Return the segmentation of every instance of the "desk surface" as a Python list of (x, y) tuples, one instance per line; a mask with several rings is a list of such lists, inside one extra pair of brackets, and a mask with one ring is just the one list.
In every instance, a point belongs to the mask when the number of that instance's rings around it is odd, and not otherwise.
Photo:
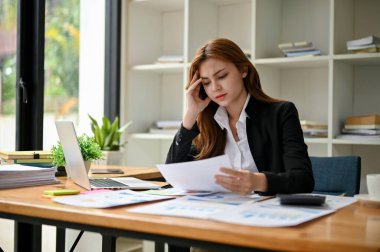
[[(380, 209), (362, 207), (358, 202), (342, 209), (333, 214), (295, 227), (281, 228), (266, 228), (245, 226), (205, 220), (138, 214), (126, 212), (134, 206), (105, 209), (88, 209), (59, 204), (41, 196), (43, 190), (55, 188), (59, 185), (47, 185), (43, 186), (0, 190), (0, 217), (19, 216), (24, 216), (46, 220), (57, 220), (69, 223), (80, 224), (146, 234), (159, 235), (165, 237), (172, 237), (194, 241), (228, 244), (234, 246), (279, 250), (302, 251), (380, 251)], [(65, 187), (81, 189), (69, 181), (65, 181)]]
[(108, 165), (93, 165), (90, 171), (95, 170), (101, 168), (118, 168), (123, 170), (125, 174), (93, 174), (89, 173), (90, 176), (95, 178), (100, 177), (117, 177), (130, 176), (145, 180), (152, 179), (157, 179), (162, 178), (162, 176), (158, 169), (153, 167), (136, 167), (130, 166)]

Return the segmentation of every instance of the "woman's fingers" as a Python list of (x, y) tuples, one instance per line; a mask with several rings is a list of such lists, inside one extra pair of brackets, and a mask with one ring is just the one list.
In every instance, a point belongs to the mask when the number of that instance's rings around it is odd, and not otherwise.
[(220, 171), (229, 175), (237, 176), (241, 174), (242, 171), (245, 171), (243, 170), (236, 170), (228, 168), (222, 167), (221, 166)]
[(192, 83), (197, 79), (199, 78), (199, 71), (197, 70), (193, 76), (191, 82)]
[(196, 80), (191, 83), (188, 89), (188, 91), (191, 91), (197, 88), (197, 87), (201, 87), (198, 85), (201, 83), (202, 79), (200, 78)]
[(227, 168), (221, 168), (220, 170), (225, 174), (219, 174), (215, 176), (215, 181), (216, 183), (233, 192), (238, 193), (244, 195), (246, 195), (252, 192), (253, 184), (252, 186), (249, 174), (249, 171), (245, 170), (235, 170)]

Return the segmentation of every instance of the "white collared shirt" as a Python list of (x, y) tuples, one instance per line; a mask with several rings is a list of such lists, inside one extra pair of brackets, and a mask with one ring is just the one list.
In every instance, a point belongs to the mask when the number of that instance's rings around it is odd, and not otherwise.
[(249, 147), (246, 130), (246, 121), (247, 115), (245, 109), (248, 103), (250, 96), (248, 95), (242, 111), (236, 124), (237, 133), (238, 135), (239, 141), (235, 141), (233, 134), (229, 125), (229, 120), (227, 112), (225, 107), (219, 106), (214, 116), (214, 118), (221, 128), (227, 130), (227, 139), (225, 149), (225, 154), (227, 154), (230, 159), (232, 166), (232, 168), (237, 170), (242, 169), (246, 169), (254, 172), (258, 171), (257, 167), (254, 161)]

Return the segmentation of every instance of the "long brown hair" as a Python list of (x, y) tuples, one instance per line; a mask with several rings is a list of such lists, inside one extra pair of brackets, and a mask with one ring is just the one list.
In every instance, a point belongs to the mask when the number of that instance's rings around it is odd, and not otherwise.
[[(190, 67), (188, 81), (186, 89), (190, 86), (192, 78), (202, 63), (207, 59), (213, 57), (232, 62), (240, 71), (247, 70), (247, 75), (244, 79), (244, 85), (248, 93), (258, 100), (267, 103), (279, 102), (277, 100), (265, 94), (262, 89), (259, 76), (257, 71), (251, 62), (246, 56), (239, 46), (232, 41), (224, 38), (220, 38), (210, 41), (196, 51), (195, 56)], [(193, 143), (200, 152), (196, 157), (196, 159), (203, 159), (223, 154), (226, 143), (226, 130), (222, 130), (214, 119), (214, 115), (219, 106), (215, 102), (211, 101), (207, 107), (201, 112), (199, 114), (197, 118), (197, 124), (201, 133), (193, 140)]]

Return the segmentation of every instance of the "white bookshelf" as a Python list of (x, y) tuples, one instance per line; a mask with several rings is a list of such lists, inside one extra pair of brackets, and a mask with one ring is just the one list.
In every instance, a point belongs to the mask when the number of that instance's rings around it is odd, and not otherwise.
[[(348, 115), (380, 113), (380, 53), (352, 54), (346, 50), (346, 41), (370, 35), (380, 36), (380, 1), (376, 0), (159, 0), (135, 1), (128, 1), (125, 26), (125, 64), (124, 69), (128, 69), (124, 82), (123, 117), (133, 121), (128, 142), (126, 162), (131, 165), (153, 165), (164, 161), (173, 136), (162, 134), (148, 134), (148, 130), (156, 120), (181, 120), (185, 105), (184, 88), (187, 78), (188, 67), (196, 49), (206, 41), (216, 37), (226, 37), (236, 42), (240, 47), (251, 51), (252, 61), (259, 72), (264, 91), (274, 97), (295, 102), (301, 119), (325, 122), (328, 126), (328, 138), (305, 138), (310, 155), (321, 156), (350, 155), (360, 155), (362, 159), (362, 178), (367, 173), (380, 172), (380, 141), (372, 140), (350, 140), (336, 139)], [(321, 50), (322, 56), (290, 58), (284, 58), (277, 46), (280, 43), (303, 40), (311, 41), (315, 47)], [(160, 55), (183, 55), (185, 63), (154, 64)], [(366, 192), (365, 183), (361, 184), (362, 191)]]

